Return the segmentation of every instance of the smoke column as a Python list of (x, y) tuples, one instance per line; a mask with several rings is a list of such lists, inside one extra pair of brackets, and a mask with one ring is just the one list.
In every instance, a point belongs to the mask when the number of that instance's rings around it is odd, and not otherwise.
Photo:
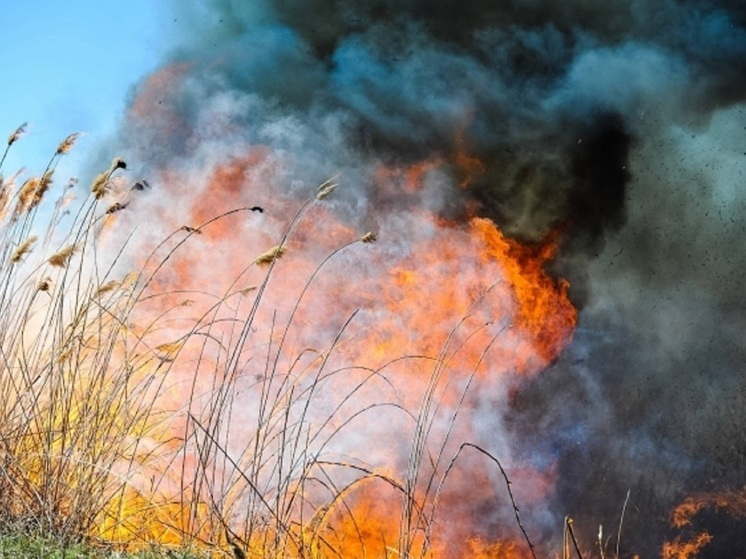
[[(198, 222), (236, 205), (259, 205), (277, 215), (277, 200), (296, 199), (334, 174), (344, 177), (334, 209), (352, 231), (375, 230), (410, 247), (439, 241), (440, 227), (491, 220), (510, 238), (537, 248), (556, 238), (560, 245), (550, 273), (570, 281), (569, 296), (580, 311), (573, 340), (557, 360), (550, 350), (528, 368), (538, 373), (485, 383), (473, 406), (467, 435), (498, 450), (511, 465), (523, 465), (548, 487), (535, 490), (528, 521), (545, 542), (556, 542), (564, 515), (573, 516), (583, 540), (591, 542), (600, 523), (613, 534), (629, 489), (621, 551), (655, 557), (670, 534), (668, 512), (689, 493), (740, 488), (746, 481), (745, 310), (742, 296), (746, 153), (746, 9), (737, 1), (604, 2), (517, 0), (495, 3), (447, 0), (433, 4), (413, 1), (215, 0), (197, 8), (175, 5), (175, 16), (186, 29), (184, 44), (160, 70), (135, 87), (120, 142), (127, 146), (126, 159), (154, 185), (121, 219), (140, 220), (151, 205)], [(735, 524), (712, 528), (721, 553), (746, 546)], [(466, 235), (442, 247), (442, 261), (472, 248)], [(210, 283), (212, 272), (192, 261), (198, 283)], [(267, 217), (262, 230), (279, 235), (282, 227)], [(344, 236), (344, 230), (328, 230), (329, 247)], [(424, 274), (441, 263), (417, 262)], [(243, 234), (241, 230), (219, 232), (227, 240)], [(403, 247), (385, 243), (395, 260)], [(478, 275), (483, 261), (474, 259), (469, 270)], [(445, 275), (461, 273), (445, 264)]]

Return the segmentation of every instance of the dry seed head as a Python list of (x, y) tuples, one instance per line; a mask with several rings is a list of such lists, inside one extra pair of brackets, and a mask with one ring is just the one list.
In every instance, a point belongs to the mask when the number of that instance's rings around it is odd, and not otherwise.
[(184, 346), (184, 341), (178, 341), (180, 342), (165, 343), (158, 346), (155, 349), (158, 357), (164, 361), (173, 361), (175, 354)]
[(7, 145), (10, 146), (18, 140), (20, 136), (24, 134), (28, 124), (27, 122), (23, 122), (8, 138)]
[(18, 200), (15, 211), (16, 215), (20, 215), (32, 207), (33, 202), (36, 196), (36, 193), (39, 187), (40, 181), (38, 177), (33, 177), (26, 180), (21, 187), (18, 196)]
[(185, 225), (180, 228), (180, 229), (189, 233), (202, 235), (202, 231), (199, 229), (189, 226)]
[(95, 198), (99, 199), (105, 195), (107, 191), (108, 184), (109, 178), (109, 172), (107, 171), (101, 173), (96, 176), (92, 184), (91, 190)]
[(117, 169), (121, 168), (122, 169), (126, 169), (127, 165), (125, 161), (121, 158), (120, 157), (116, 157), (112, 162), (111, 169), (112, 172)]
[(68, 261), (77, 249), (76, 245), (72, 244), (62, 249), (53, 255), (48, 259), (48, 263), (53, 266), (60, 267), (65, 267)]
[(286, 253), (287, 249), (283, 245), (279, 245), (272, 248), (258, 256), (255, 261), (255, 264), (260, 265), (269, 265), (275, 260), (280, 258)]
[(323, 183), (318, 187), (316, 197), (318, 200), (322, 200), (331, 194), (338, 187), (338, 183), (336, 181), (335, 183), (336, 177), (328, 180)]
[(124, 209), (129, 205), (125, 203), (116, 202), (110, 206), (109, 207), (105, 212), (107, 214), (112, 214), (120, 211)]
[(238, 291), (238, 293), (244, 296), (248, 295), (251, 292), (257, 289), (259, 287), (255, 286), (250, 286), (245, 288)]
[(58, 146), (56, 151), (56, 155), (60, 155), (68, 153), (73, 146), (80, 134), (78, 131), (67, 136)]
[(31, 200), (30, 208), (37, 206), (41, 201), (44, 195), (48, 190), (52, 183), (52, 176), (54, 171), (52, 169), (48, 169), (44, 174), (40, 180)]
[(100, 286), (95, 295), (99, 296), (112, 291), (117, 288), (120, 284), (117, 280), (112, 280)]
[(11, 196), (12, 190), (12, 183), (5, 183), (2, 177), (0, 177), (0, 221), (4, 217), (7, 206)]
[(375, 233), (371, 232), (366, 232), (360, 239), (361, 242), (366, 243), (373, 243), (377, 241), (377, 236)]
[(18, 246), (11, 256), (10, 262), (14, 264), (22, 260), (24, 256), (30, 252), (35, 242), (37, 241), (38, 237), (34, 235), (30, 237)]
[(51, 286), (51, 278), (47, 277), (46, 277), (37, 284), (37, 290), (40, 291), (44, 292), (48, 292)]

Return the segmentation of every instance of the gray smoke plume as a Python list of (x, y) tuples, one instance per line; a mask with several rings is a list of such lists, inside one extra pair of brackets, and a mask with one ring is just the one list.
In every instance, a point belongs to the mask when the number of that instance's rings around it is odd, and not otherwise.
[[(582, 539), (591, 543), (600, 522), (612, 534), (629, 488), (622, 548), (650, 558), (668, 535), (668, 511), (689, 492), (739, 486), (746, 482), (746, 379), (746, 307), (742, 293), (746, 229), (746, 8), (739, 2), (722, 0), (502, 1), (445, 0), (434, 3), (411, 0), (214, 0), (195, 8), (180, 2), (173, 8), (186, 28), (182, 49), (169, 61), (171, 75), (149, 107), (162, 107), (126, 129), (135, 160), (149, 164), (200, 157), (199, 145), (218, 138), (228, 152), (237, 138), (270, 145), (304, 163), (302, 172), (288, 172), (289, 179), (322, 180), (339, 169), (357, 185), (344, 202), (356, 210), (402, 203), (423, 204), (450, 220), (487, 216), (512, 237), (532, 244), (557, 231), (562, 246), (552, 272), (571, 281), (570, 295), (582, 310), (574, 342), (548, 370), (514, 389), (507, 410), (485, 412), (484, 433), (494, 424), (507, 424), (515, 452), (538, 467), (556, 468), (557, 486), (549, 508), (556, 517), (573, 516)], [(403, 202), (375, 189), (369, 177), (374, 164), (408, 165), (431, 158), (442, 162), (422, 194)], [(727, 524), (713, 529), (719, 551), (746, 547), (739, 530)], [(154, 84), (143, 82), (134, 94), (141, 95)]]

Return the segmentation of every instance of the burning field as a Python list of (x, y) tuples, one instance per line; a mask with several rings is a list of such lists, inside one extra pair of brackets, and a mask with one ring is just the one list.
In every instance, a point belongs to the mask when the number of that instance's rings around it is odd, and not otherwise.
[(247, 4), (214, 0), (196, 8), (174, 7), (187, 32), (180, 50), (134, 87), (121, 131), (91, 188), (52, 185), (54, 170), (76, 139), (65, 139), (39, 179), (16, 176), (3, 182), (0, 420), (0, 493), (7, 524), (32, 526), (73, 538), (83, 535), (135, 548), (154, 542), (249, 557), (325, 558), (738, 557), (745, 553), (746, 472), (743, 273), (746, 196), (746, 10), (726, 0), (643, 2), (441, 2), (433, 8), (415, 2), (258, 0)]

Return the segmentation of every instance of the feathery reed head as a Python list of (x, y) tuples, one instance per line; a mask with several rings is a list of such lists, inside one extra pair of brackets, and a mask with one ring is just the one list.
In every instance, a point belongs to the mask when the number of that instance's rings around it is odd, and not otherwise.
[(373, 243), (377, 241), (377, 236), (375, 233), (371, 232), (366, 232), (360, 239), (361, 242), (366, 243)]
[(322, 200), (330, 195), (338, 186), (338, 182), (335, 181), (337, 177), (333, 177), (323, 183), (318, 187), (316, 197), (318, 200)]
[(48, 263), (53, 266), (58, 267), (65, 267), (68, 261), (77, 249), (76, 244), (72, 244), (65, 247), (53, 255), (48, 259)]
[(106, 211), (104, 212), (107, 214), (111, 214), (116, 213), (124, 209), (128, 206), (128, 203), (115, 202), (115, 203), (108, 207)]
[(97, 175), (94, 180), (91, 187), (91, 191), (96, 199), (102, 198), (107, 192), (110, 175), (109, 171), (105, 171)]
[(185, 231), (188, 233), (201, 235), (202, 233), (203, 232), (199, 229), (194, 227), (184, 225), (179, 229)]
[(60, 155), (68, 153), (73, 146), (80, 134), (78, 131), (67, 136), (58, 146), (56, 151), (56, 155)]
[(51, 278), (47, 277), (43, 279), (37, 284), (37, 290), (43, 292), (48, 292), (51, 287)]
[(44, 195), (48, 190), (52, 183), (52, 178), (54, 171), (53, 169), (48, 169), (41, 178), (31, 200), (31, 204), (30, 207), (32, 208), (38, 205), (41, 201)]
[(96, 292), (95, 295), (98, 296), (108, 293), (116, 289), (121, 283), (115, 280), (111, 280), (106, 283), (101, 285)]
[(269, 265), (275, 260), (281, 258), (285, 254), (287, 250), (285, 246), (279, 245), (272, 248), (258, 256), (255, 260), (255, 264), (260, 265)]
[(34, 235), (28, 238), (15, 249), (10, 258), (10, 262), (13, 264), (20, 262), (31, 250), (33, 246), (39, 238)]
[(31, 177), (24, 182), (18, 193), (18, 200), (16, 205), (15, 214), (20, 215), (33, 207), (36, 198), (40, 183), (40, 179), (37, 177)]
[(28, 124), (27, 122), (23, 122), (13, 133), (11, 133), (8, 138), (7, 145), (10, 146), (18, 140), (20, 136), (24, 134)]

